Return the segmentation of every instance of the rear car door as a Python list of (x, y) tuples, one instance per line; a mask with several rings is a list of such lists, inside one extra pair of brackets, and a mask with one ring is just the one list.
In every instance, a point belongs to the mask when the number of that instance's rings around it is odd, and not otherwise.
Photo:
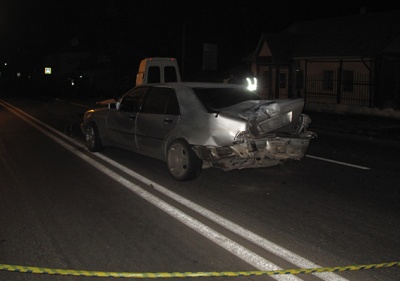
[(151, 87), (145, 97), (140, 112), (137, 116), (136, 125), (136, 138), (138, 149), (142, 152), (148, 155), (156, 158), (163, 159), (163, 146), (166, 135), (176, 126), (179, 119), (180, 113), (178, 101), (174, 89), (166, 87)]
[(133, 89), (123, 96), (120, 102), (116, 109), (111, 109), (107, 117), (107, 133), (110, 139), (114, 145), (128, 149), (133, 150), (137, 149), (137, 145), (135, 139), (135, 134), (136, 120), (143, 96), (148, 89), (148, 87), (139, 87)]

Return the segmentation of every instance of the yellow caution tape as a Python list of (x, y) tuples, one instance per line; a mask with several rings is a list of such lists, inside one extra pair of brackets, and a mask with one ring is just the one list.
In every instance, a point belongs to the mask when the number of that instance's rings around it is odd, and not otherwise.
[(400, 262), (392, 262), (388, 263), (375, 264), (361, 265), (355, 265), (339, 267), (321, 268), (296, 269), (282, 270), (260, 271), (217, 272), (157, 272), (153, 273), (149, 272), (144, 273), (126, 272), (105, 272), (97, 271), (77, 270), (57, 269), (38, 267), (0, 264), (0, 271), (41, 274), (77, 276), (96, 277), (136, 278), (177, 278), (200, 277), (228, 277), (251, 276), (271, 275), (304, 274), (328, 272), (337, 272), (362, 270), (393, 267), (400, 266)]

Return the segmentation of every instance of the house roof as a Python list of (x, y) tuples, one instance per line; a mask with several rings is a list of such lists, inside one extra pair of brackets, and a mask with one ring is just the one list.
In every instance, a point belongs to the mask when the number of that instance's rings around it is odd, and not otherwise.
[(253, 59), (259, 59), (258, 55), (264, 43), (268, 45), (275, 61), (281, 63), (285, 61), (285, 58), (304, 57), (371, 57), (384, 54), (400, 55), (400, 10), (395, 10), (391, 11), (387, 11), (321, 19), (299, 22), (294, 23), (280, 33), (276, 34), (263, 33), (259, 42)]

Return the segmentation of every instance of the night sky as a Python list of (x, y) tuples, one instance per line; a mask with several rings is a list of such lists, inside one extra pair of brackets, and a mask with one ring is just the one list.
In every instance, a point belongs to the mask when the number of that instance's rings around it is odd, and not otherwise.
[(309, 1), (295, 1), (244, 0), (240, 1), (208, 0), (199, 1), (185, 0), (158, 1), (152, 0), (105, 1), (79, 0), (28, 1), (18, 0), (0, 0), (0, 60), (6, 60), (19, 55), (31, 63), (49, 53), (64, 49), (75, 48), (82, 50), (103, 51), (113, 52), (122, 46), (134, 52), (136, 57), (161, 56), (170, 56), (182, 59), (183, 39), (185, 37), (185, 63), (190, 64), (198, 64), (202, 54), (202, 43), (218, 44), (219, 69), (230, 68), (242, 58), (254, 51), (262, 32), (278, 32), (293, 22), (326, 17), (357, 14), (364, 5), (367, 12), (395, 9), (400, 7), (398, 1), (333, 1), (329, 0)]

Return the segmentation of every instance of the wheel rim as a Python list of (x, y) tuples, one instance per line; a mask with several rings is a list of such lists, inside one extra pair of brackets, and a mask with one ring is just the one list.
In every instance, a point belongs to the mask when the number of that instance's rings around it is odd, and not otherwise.
[(171, 173), (172, 174), (177, 177), (181, 177), (187, 172), (189, 163), (188, 157), (188, 153), (185, 148), (181, 145), (177, 143), (172, 145), (171, 144), (168, 155), (168, 166)]
[(87, 147), (92, 148), (94, 147), (95, 141), (95, 132), (93, 127), (92, 126), (88, 126), (86, 129), (86, 135), (85, 135)]

